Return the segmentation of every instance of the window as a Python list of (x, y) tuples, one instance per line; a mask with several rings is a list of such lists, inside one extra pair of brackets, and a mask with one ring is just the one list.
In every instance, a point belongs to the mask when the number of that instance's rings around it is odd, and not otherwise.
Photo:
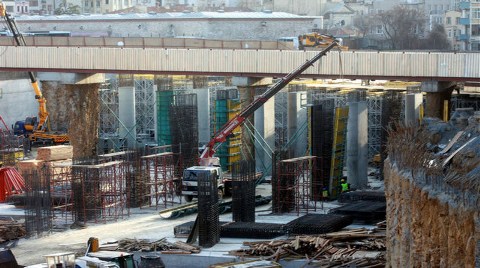
[(109, 0), (105, 0), (105, 4), (108, 5), (109, 4)]
[(447, 25), (451, 25), (451, 17), (447, 17), (446, 25), (447, 23)]
[(480, 8), (472, 8), (471, 11), (471, 15), (472, 19), (480, 19)]
[(460, 17), (456, 17), (455, 20), (455, 24), (458, 24), (456, 25), (460, 24)]
[(452, 31), (450, 28), (448, 31), (448, 37), (451, 38), (452, 36)]
[(383, 33), (383, 29), (382, 25), (377, 25), (376, 28), (376, 33), (378, 34), (382, 34)]

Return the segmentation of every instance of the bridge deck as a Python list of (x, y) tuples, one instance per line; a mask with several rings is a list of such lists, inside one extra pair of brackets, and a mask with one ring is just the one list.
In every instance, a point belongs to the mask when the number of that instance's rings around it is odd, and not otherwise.
[[(318, 52), (312, 51), (278, 50), (244, 50), (222, 49), (176, 49), (154, 48), (117, 48), (95, 47), (26, 47), (0, 46), (0, 71), (23, 71), (27, 70), (49, 72), (94, 73), (134, 73), (157, 74), (185, 74), (208, 75), (266, 77), (280, 77), (299, 66), (305, 61), (313, 57)], [(312, 68), (306, 70), (301, 77), (322, 78), (377, 79), (416, 81), (434, 80), (441, 81), (480, 81), (480, 53), (424, 52), (331, 51)]]

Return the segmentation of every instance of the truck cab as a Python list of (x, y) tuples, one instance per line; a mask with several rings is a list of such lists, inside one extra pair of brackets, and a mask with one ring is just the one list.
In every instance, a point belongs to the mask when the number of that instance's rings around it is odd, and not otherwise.
[(201, 173), (205, 173), (213, 179), (217, 180), (217, 186), (219, 197), (219, 199), (223, 198), (224, 189), (223, 178), (223, 174), (222, 170), (220, 166), (193, 166), (184, 170), (182, 181), (182, 194), (187, 202), (191, 202), (193, 198), (198, 196), (198, 175)]

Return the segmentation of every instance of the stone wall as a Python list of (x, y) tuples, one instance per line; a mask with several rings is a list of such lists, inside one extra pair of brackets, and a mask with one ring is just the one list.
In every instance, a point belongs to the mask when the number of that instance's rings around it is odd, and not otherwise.
[(75, 17), (65, 17), (66, 19), (57, 18), (53, 17), (42, 17), (40, 21), (33, 18), (20, 18), (16, 21), (20, 31), (51, 31), (54, 29), (57, 31), (68, 31), (77, 36), (93, 36), (130, 37), (193, 37), (210, 39), (243, 40), (275, 40), (281, 37), (296, 36), (310, 32), (314, 25), (318, 24), (318, 17), (302, 17), (273, 19), (267, 18), (232, 19), (228, 18), (223, 19), (211, 18), (169, 19), (155, 18), (153, 15), (151, 19), (134, 19), (126, 18), (114, 19), (106, 17), (102, 18), (95, 17), (95, 19), (87, 17), (81, 20)]

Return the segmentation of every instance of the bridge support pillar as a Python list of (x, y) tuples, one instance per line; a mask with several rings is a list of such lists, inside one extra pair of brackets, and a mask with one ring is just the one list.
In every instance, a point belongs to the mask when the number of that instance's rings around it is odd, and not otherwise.
[[(246, 151), (251, 152), (256, 162), (256, 170), (266, 172), (265, 168), (270, 166), (270, 158), (272, 154), (262, 149), (267, 147), (263, 142), (259, 143), (258, 141), (263, 139), (269, 147), (273, 149), (275, 144), (275, 134), (274, 101), (273, 98), (264, 104), (264, 106), (256, 111), (251, 119), (257, 131), (255, 134), (255, 144), (251, 139), (247, 139), (248, 135), (244, 125), (242, 128), (242, 140), (243, 145)], [(243, 109), (253, 101), (255, 97), (263, 93), (272, 84), (273, 78), (232, 77), (232, 84), (238, 87), (240, 101)]]
[(79, 158), (90, 157), (96, 155), (96, 151), (98, 139), (99, 117), (100, 106), (99, 99), (99, 88), (101, 83), (105, 82), (105, 76), (102, 74), (76, 74), (54, 73), (38, 73), (38, 79), (41, 83), (42, 92), (47, 101), (47, 109), (49, 112), (49, 118), (52, 130), (64, 130), (68, 129), (68, 134), (70, 139), (70, 143), (73, 147), (73, 158)]
[(437, 81), (429, 81), (425, 82), (422, 82), (422, 91), (426, 92), (426, 98), (425, 117), (434, 117), (442, 119), (443, 116), (444, 102), (446, 100), (450, 101), (451, 96), (453, 90), (457, 88), (457, 84), (455, 82)]

